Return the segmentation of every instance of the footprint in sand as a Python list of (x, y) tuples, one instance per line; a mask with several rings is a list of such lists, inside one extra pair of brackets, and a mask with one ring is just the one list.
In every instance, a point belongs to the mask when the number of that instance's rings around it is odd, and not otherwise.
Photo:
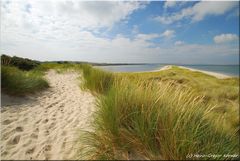
[(45, 145), (43, 149), (45, 152), (50, 151), (51, 151), (52, 146), (50, 145)]
[(40, 118), (39, 120), (34, 123), (37, 124), (42, 120)]
[(49, 130), (47, 130), (44, 132), (46, 137), (47, 136), (49, 135)]
[(46, 123), (50, 120), (46, 119), (42, 122)]
[(51, 104), (46, 107), (47, 109), (53, 107), (53, 104)]
[(8, 154), (7, 150), (6, 152), (5, 150), (2, 154), (1, 152), (1, 156), (4, 156)]
[(8, 142), (9, 144), (14, 145), (19, 143), (21, 136), (19, 135), (15, 135), (17, 136), (13, 136)]
[(32, 133), (31, 136), (31, 138), (36, 139), (38, 138), (38, 135), (34, 133)]
[(23, 128), (19, 126), (18, 128), (17, 126), (15, 130), (18, 132), (22, 132), (23, 130)]
[(49, 127), (49, 129), (52, 129), (54, 126), (55, 128), (56, 122), (52, 122)]
[(12, 123), (12, 121), (7, 119), (8, 120), (4, 120), (3, 123), (3, 125), (7, 125), (11, 123)]
[(36, 127), (35, 132), (39, 132), (39, 128), (37, 128)]
[(28, 153), (28, 155), (33, 153), (35, 149), (35, 147), (31, 147), (33, 148), (29, 148), (26, 152), (27, 155)]

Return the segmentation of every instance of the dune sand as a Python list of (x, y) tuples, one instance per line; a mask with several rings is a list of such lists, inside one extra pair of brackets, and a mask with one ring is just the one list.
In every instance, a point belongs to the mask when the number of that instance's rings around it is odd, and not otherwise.
[(2, 94), (1, 120), (1, 159), (11, 159), (24, 160), (31, 159), (35, 160), (52, 159), (58, 160), (65, 159), (73, 159), (76, 151), (76, 140), (80, 138), (78, 134), (79, 129), (86, 130), (91, 130), (90, 123), (93, 120), (91, 116), (95, 108), (95, 98), (88, 92), (81, 90), (79, 86), (80, 80), (76, 78), (80, 75), (75, 72), (70, 72), (62, 74), (58, 74), (54, 71), (49, 71), (46, 76), (51, 86), (49, 90), (23, 98), (14, 98)]

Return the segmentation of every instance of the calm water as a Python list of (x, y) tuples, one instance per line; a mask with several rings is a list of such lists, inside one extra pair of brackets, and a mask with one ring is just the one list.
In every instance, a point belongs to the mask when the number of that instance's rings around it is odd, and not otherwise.
[(119, 72), (133, 72), (148, 71), (156, 70), (161, 68), (165, 66), (166, 65), (156, 64), (147, 64), (143, 65), (119, 65), (103, 66), (98, 66), (98, 67), (108, 71)]
[(220, 73), (232, 76), (239, 76), (239, 65), (184, 65), (184, 66), (192, 68), (197, 69), (208, 71), (217, 72), (215, 73)]
[[(147, 64), (143, 65), (120, 65), (102, 66), (97, 66), (105, 70), (116, 72), (135, 72), (146, 71), (150, 71), (160, 69), (166, 65), (160, 64)], [(237, 65), (180, 65), (182, 66), (208, 71), (210, 71), (224, 74), (232, 76), (239, 76), (239, 66)]]

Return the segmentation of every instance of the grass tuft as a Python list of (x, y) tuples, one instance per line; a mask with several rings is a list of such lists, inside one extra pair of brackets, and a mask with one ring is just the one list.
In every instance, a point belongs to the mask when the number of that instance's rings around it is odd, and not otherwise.
[(36, 70), (28, 71), (23, 71), (15, 67), (5, 66), (1, 66), (1, 89), (7, 93), (9, 94), (16, 95), (24, 95), (28, 93), (32, 93), (43, 89), (48, 87), (48, 84), (46, 80), (42, 78), (43, 74), (42, 72)]
[(83, 74), (85, 81), (83, 85), (85, 87), (89, 89), (93, 92), (101, 93), (102, 94), (107, 92), (110, 88), (114, 80), (114, 77), (112, 73), (101, 70), (97, 68), (95, 68), (87, 64), (82, 64), (78, 67), (82, 69), (83, 73)]

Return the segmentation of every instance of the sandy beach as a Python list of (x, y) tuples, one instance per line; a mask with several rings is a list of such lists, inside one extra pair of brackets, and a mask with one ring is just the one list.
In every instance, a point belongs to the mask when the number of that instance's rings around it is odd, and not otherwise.
[(93, 120), (91, 116), (95, 108), (95, 98), (88, 92), (81, 90), (79, 85), (80, 81), (79, 76), (76, 72), (71, 72), (59, 74), (52, 70), (47, 73), (46, 77), (50, 84), (50, 88), (47, 90), (27, 97), (21, 98), (10, 97), (6, 95), (2, 94), (1, 121), (1, 159), (9, 159), (26, 160), (30, 159), (35, 160), (50, 160), (73, 159), (76, 151), (75, 144), (76, 146), (76, 140), (80, 138), (78, 134), (79, 130), (91, 130), (90, 123)]

